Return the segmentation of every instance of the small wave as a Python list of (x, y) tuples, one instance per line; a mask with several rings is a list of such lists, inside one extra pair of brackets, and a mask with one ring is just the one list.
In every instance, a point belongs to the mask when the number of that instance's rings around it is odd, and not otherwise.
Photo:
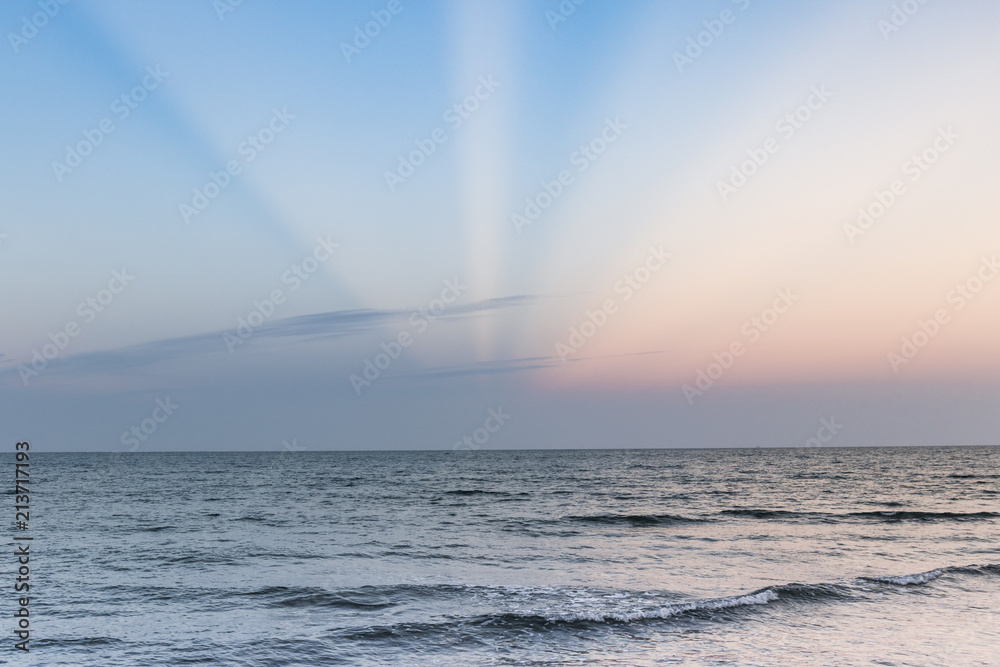
[(853, 595), (849, 587), (845, 584), (833, 583), (808, 584), (796, 583), (790, 583), (768, 587), (761, 590), (772, 590), (783, 600), (806, 602), (843, 600), (853, 599)]
[(778, 594), (768, 588), (753, 593), (738, 596), (669, 603), (661, 606), (630, 609), (609, 609), (579, 610), (567, 612), (551, 612), (528, 610), (483, 614), (440, 623), (407, 623), (395, 625), (381, 625), (340, 631), (335, 633), (347, 639), (376, 641), (411, 636), (420, 636), (425, 639), (430, 635), (450, 636), (459, 628), (476, 627), (489, 630), (548, 631), (560, 626), (572, 628), (600, 624), (623, 624), (669, 620), (692, 615), (703, 615), (764, 605), (779, 599)]
[(272, 606), (283, 607), (315, 607), (338, 608), (367, 609), (380, 609), (395, 606), (395, 603), (385, 598), (379, 599), (348, 597), (336, 594), (315, 592), (285, 598), (274, 602)]
[(926, 584), (945, 575), (992, 576), (1000, 575), (1000, 565), (996, 564), (952, 566), (938, 568), (924, 572), (913, 574), (894, 576), (871, 576), (859, 577), (860, 581), (883, 583), (889, 583), (902, 586), (912, 586)]
[[(987, 511), (973, 512), (941, 512), (906, 510), (882, 510), (853, 512), (842, 514), (822, 512), (806, 512), (750, 508), (735, 508), (718, 512), (723, 515), (773, 520), (795, 520), (802, 519), (824, 521), (839, 521), (864, 519), (891, 522), (914, 521), (944, 521), (948, 520), (963, 521), (986, 520), (1000, 517), (1000, 513)], [(887, 506), (898, 506), (898, 503), (886, 503)]]
[(982, 520), (1000, 517), (1000, 513), (984, 511), (968, 513), (955, 512), (904, 511), (875, 511), (850, 513), (846, 516), (862, 518), (870, 518), (893, 522), (898, 521), (973, 520)]
[[(1000, 564), (943, 567), (921, 573), (902, 575), (882, 575), (815, 584), (798, 583), (776, 584), (746, 593), (729, 596), (697, 599), (680, 599), (671, 593), (550, 588), (493, 587), (435, 585), (368, 587), (356, 591), (328, 594), (351, 601), (390, 601), (422, 600), (429, 596), (450, 598), (471, 596), (477, 602), (487, 599), (496, 604), (514, 607), (490, 613), (474, 613), (435, 623), (403, 623), (339, 630), (334, 634), (356, 640), (380, 640), (412, 637), (425, 641), (431, 636), (448, 637), (463, 633), (474, 627), (484, 631), (548, 632), (560, 629), (571, 630), (609, 624), (670, 623), (693, 619), (722, 623), (739, 622), (745, 615), (763, 607), (826, 604), (847, 604), (869, 598), (871, 585), (898, 586), (901, 591), (930, 584), (945, 575), (974, 576), (1000, 576)], [(296, 603), (311, 604), (315, 600), (292, 598)]]
[(603, 623), (608, 622), (626, 623), (643, 620), (668, 619), (676, 616), (762, 605), (779, 599), (779, 595), (769, 587), (749, 594), (729, 597), (704, 599), (687, 602), (673, 602), (659, 607), (631, 610), (619, 610), (571, 612), (566, 614), (541, 616), (546, 622), (575, 622), (579, 621)]
[(456, 560), (456, 556), (444, 553), (435, 553), (413, 552), (401, 550), (387, 550), (380, 553), (379, 556), (384, 557), (404, 557), (412, 559), (433, 559)]
[(473, 489), (459, 489), (455, 490), (445, 491), (444, 494), (449, 495), (460, 495), (464, 496), (479, 495), (496, 495), (507, 496), (512, 494), (507, 492), (497, 491), (492, 491)]
[(624, 624), (672, 621), (695, 617), (729, 621), (734, 614), (778, 601), (786, 594), (792, 600), (796, 584), (789, 587), (770, 587), (742, 595), (685, 601), (677, 600), (660, 605), (646, 604), (611, 608), (599, 606), (589, 609), (554, 610), (550, 609), (522, 609), (497, 613), (481, 614), (440, 623), (406, 623), (356, 628), (335, 632), (346, 639), (374, 641), (419, 636), (425, 640), (431, 635), (450, 636), (459, 628), (477, 627), (484, 630), (510, 631), (550, 631), (561, 626), (568, 629), (607, 624)]
[(1000, 474), (966, 474), (954, 473), (949, 475), (946, 477), (953, 479), (1000, 479)]
[(889, 583), (906, 586), (925, 584), (938, 578), (944, 574), (944, 570), (936, 569), (927, 572), (909, 575), (895, 576), (885, 576), (863, 577), (861, 579), (867, 581)]
[(32, 647), (45, 648), (88, 648), (105, 646), (124, 643), (120, 639), (111, 637), (83, 637), (79, 638), (61, 638), (57, 639), (41, 638), (31, 640)]
[(942, 568), (943, 573), (977, 576), (1000, 576), (1000, 564), (986, 564), (984, 565), (953, 566)]
[(279, 552), (257, 551), (248, 551), (240, 556), (245, 559), (255, 559), (253, 558), (279, 560), (283, 559), (296, 560), (303, 560), (318, 559), (325, 560), (329, 557), (325, 554), (321, 554), (305, 552), (291, 552), (283, 551)]
[(750, 508), (735, 508), (737, 509), (722, 510), (720, 514), (735, 516), (740, 516), (765, 519), (780, 518), (796, 518), (806, 516), (805, 514), (798, 512), (783, 510), (774, 510)]
[(337, 608), (376, 609), (394, 606), (396, 604), (385, 595), (375, 591), (356, 590), (332, 591), (322, 588), (300, 587), (271, 586), (251, 591), (235, 593), (240, 596), (261, 598), (269, 607), (320, 607)]
[(563, 517), (563, 521), (613, 525), (646, 526), (651, 526), (690, 523), (700, 523), (706, 520), (684, 516), (667, 514), (646, 514), (630, 515), (600, 514), (598, 515), (570, 516)]
[(166, 563), (171, 564), (192, 564), (200, 566), (220, 564), (225, 565), (232, 565), (237, 563), (239, 559), (234, 556), (227, 556), (216, 554), (194, 553), (164, 558), (157, 556), (151, 556), (141, 560), (161, 560)]

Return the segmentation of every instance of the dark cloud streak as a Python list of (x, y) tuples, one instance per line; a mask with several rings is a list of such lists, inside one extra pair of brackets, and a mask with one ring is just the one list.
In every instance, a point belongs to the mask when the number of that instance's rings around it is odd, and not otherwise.
[[(114, 374), (149, 365), (202, 355), (229, 353), (223, 338), (225, 333), (234, 334), (234, 329), (147, 342), (113, 350), (87, 352), (51, 360), (44, 372), (82, 375), (100, 373)], [(404, 320), (418, 311), (414, 309), (400, 310), (381, 310), (366, 309), (335, 311), (286, 318), (266, 323), (255, 329), (247, 343), (262, 339), (290, 339), (317, 340), (358, 335), (384, 327), (397, 320)], [(486, 314), (507, 308), (531, 304), (537, 300), (535, 296), (524, 295), (485, 300), (475, 303), (450, 307), (438, 319), (455, 319)], [(18, 374), (16, 367), (1, 371), (0, 375)]]

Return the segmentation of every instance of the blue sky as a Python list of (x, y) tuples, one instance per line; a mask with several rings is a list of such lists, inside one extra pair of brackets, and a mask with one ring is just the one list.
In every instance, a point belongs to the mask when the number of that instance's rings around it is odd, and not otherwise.
[[(182, 406), (142, 439), (141, 449), (279, 449), (293, 439), (307, 449), (449, 448), (501, 404), (514, 417), (482, 447), (801, 446), (830, 415), (846, 424), (831, 445), (997, 444), (1000, 280), (991, 283), (1000, 236), (994, 199), (997, 129), (1000, 8), (986, 0), (944, 3), (584, 2), (556, 23), (559, 2), (243, 2), (223, 13), (211, 2), (74, 2), (9, 2), (0, 7), (3, 161), (0, 165), (0, 313), (0, 399), (5, 434), (48, 450), (111, 450), (167, 396)], [(411, 340), (370, 380), (363, 369), (402, 335)], [(434, 150), (390, 189), (386, 177), (428, 144)], [(780, 289), (796, 295), (787, 312), (769, 312)], [(884, 209), (865, 230), (857, 226), (858, 209), (878, 211)], [(246, 339), (230, 342), (249, 318), (261, 319)], [(540, 212), (527, 226), (516, 221), (533, 203)], [(366, 24), (374, 36), (345, 53)], [(671, 257), (650, 270), (651, 247)], [(68, 150), (89, 153), (70, 169)], [(625, 298), (625, 277), (643, 285)], [(735, 342), (746, 350), (723, 363)]]

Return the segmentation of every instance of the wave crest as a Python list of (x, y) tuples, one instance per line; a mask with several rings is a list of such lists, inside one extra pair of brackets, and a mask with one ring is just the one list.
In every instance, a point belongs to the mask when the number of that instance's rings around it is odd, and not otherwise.
[(587, 515), (579, 516), (575, 515), (563, 517), (563, 520), (575, 522), (614, 525), (645, 526), (667, 525), (683, 523), (700, 523), (706, 520), (678, 515), (664, 514), (635, 514), (629, 515), (607, 514), (600, 514), (596, 515)]

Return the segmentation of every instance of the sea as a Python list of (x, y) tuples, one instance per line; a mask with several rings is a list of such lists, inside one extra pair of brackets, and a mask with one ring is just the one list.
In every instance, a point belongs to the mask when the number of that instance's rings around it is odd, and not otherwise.
[[(30, 651), (15, 650), (14, 546), (4, 561), (3, 663), (46, 665), (533, 665), (837, 665), (1000, 665), (1000, 448), (950, 448), (470, 451), (386, 452), (124, 453), (30, 454)], [(15, 535), (13, 490), (8, 490), (9, 533)], [(4, 460), (13, 479), (13, 454)]]

